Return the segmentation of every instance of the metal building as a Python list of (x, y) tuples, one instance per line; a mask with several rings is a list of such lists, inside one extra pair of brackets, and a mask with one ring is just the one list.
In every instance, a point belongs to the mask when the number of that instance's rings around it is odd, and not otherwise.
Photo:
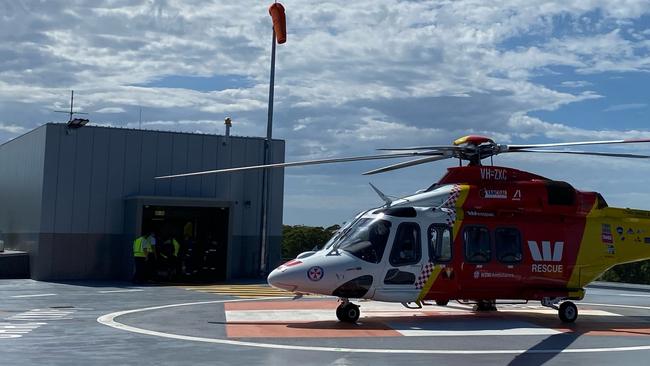
[[(260, 227), (262, 170), (256, 171), (160, 180), (155, 180), (154, 176), (193, 171), (262, 164), (264, 155), (264, 139), (256, 138), (126, 129), (89, 126), (71, 130), (64, 124), (46, 124), (10, 141), (0, 145), (0, 227), (6, 248), (29, 252), (31, 278), (41, 280), (98, 279), (130, 279), (133, 271), (132, 256), (132, 240), (146, 231), (154, 230), (177, 236), (191, 235), (195, 247), (214, 256), (208, 266), (213, 271), (212, 280), (258, 276), (260, 261)], [(271, 185), (269, 219), (269, 265), (276, 265), (280, 260), (284, 174), (280, 168), (271, 172)], [(284, 140), (272, 140), (272, 162), (284, 162)]]

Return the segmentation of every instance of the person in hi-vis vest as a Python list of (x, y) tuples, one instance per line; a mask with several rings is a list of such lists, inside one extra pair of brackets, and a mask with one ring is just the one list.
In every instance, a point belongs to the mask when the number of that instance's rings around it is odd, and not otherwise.
[(133, 282), (137, 283), (141, 283), (151, 279), (151, 270), (154, 266), (155, 256), (155, 235), (152, 231), (148, 236), (141, 236), (135, 239), (133, 243), (133, 251), (135, 270)]

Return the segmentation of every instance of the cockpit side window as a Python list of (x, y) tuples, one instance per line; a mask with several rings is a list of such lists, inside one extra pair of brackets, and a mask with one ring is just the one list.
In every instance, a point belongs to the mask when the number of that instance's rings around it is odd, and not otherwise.
[(390, 232), (391, 222), (379, 219), (360, 219), (345, 232), (340, 239), (340, 245), (338, 248), (347, 252), (365, 261), (373, 263), (380, 263), (383, 256)]
[(421, 247), (420, 228), (417, 223), (406, 222), (399, 225), (396, 233), (394, 242), (389, 261), (392, 266), (401, 266), (419, 263), (421, 258)]

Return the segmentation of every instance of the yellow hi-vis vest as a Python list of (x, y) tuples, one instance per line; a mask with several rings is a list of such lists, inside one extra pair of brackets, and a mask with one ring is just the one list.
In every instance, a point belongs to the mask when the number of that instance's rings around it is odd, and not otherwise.
[(146, 252), (145, 252), (143, 247), (144, 237), (139, 237), (133, 241), (133, 256), (136, 257), (145, 257), (146, 259)]
[(177, 240), (173, 239), (172, 238), (172, 243), (174, 248), (174, 252), (173, 253), (174, 257), (178, 257), (179, 249), (180, 251), (180, 246)]

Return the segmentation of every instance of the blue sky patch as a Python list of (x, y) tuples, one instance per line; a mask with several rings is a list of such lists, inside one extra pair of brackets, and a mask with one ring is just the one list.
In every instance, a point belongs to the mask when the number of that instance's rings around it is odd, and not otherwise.
[(216, 75), (207, 77), (197, 76), (168, 75), (148, 83), (139, 85), (137, 86), (150, 87), (175, 88), (180, 88), (194, 90), (203, 92), (252, 87), (253, 83), (251, 80), (245, 77), (234, 75)]

